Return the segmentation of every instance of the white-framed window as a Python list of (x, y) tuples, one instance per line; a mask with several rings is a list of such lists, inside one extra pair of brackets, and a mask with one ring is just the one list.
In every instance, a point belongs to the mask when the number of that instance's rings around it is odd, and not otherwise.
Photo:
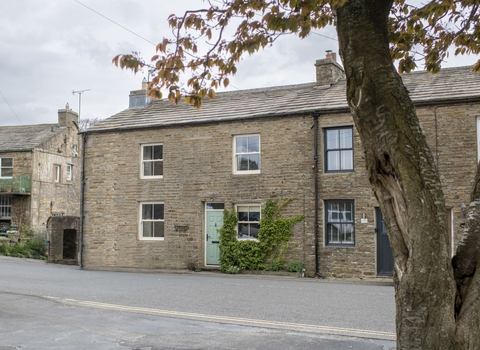
[(5, 158), (0, 158), (0, 177), (3, 178), (11, 178), (13, 175), (13, 158), (11, 157), (3, 157)]
[(354, 200), (327, 200), (325, 203), (325, 221), (326, 233), (325, 242), (327, 246), (354, 246), (355, 243)]
[(139, 228), (139, 238), (142, 240), (164, 240), (164, 203), (158, 202), (144, 202), (140, 204), (140, 211), (139, 215), (140, 219)]
[(259, 223), (261, 216), (261, 209), (260, 205), (256, 204), (249, 205), (247, 204), (240, 204), (235, 206), (238, 221), (237, 226), (237, 237), (240, 239), (258, 239), (258, 234), (260, 226)]
[(61, 180), (61, 166), (59, 165), (54, 165), (54, 179), (56, 183), (59, 183)]
[(149, 144), (147, 145), (142, 145), (141, 152), (141, 178), (159, 178), (163, 177), (163, 144)]
[(325, 172), (340, 172), (353, 171), (353, 129), (352, 125), (347, 127), (329, 128), (324, 130), (325, 140)]
[(73, 172), (73, 166), (71, 164), (67, 164), (66, 169), (66, 180), (68, 181), (72, 181), (73, 175), (72, 170)]
[(233, 168), (235, 174), (256, 174), (260, 173), (261, 166), (260, 157), (260, 135), (239, 135), (234, 137), (233, 144), (234, 151)]

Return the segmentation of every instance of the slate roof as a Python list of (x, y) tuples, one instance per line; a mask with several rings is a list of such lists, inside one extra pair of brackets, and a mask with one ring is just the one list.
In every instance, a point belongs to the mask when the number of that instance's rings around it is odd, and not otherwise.
[(31, 150), (39, 146), (44, 142), (60, 132), (65, 127), (60, 127), (56, 124), (41, 124), (37, 125), (6, 126), (0, 126), (0, 152), (9, 151)]
[[(165, 99), (155, 101), (143, 108), (125, 110), (99, 123), (85, 131), (86, 133), (119, 130), (156, 127), (237, 120), (277, 116), (305, 114), (316, 111), (321, 113), (344, 112), (349, 111), (345, 96), (346, 80), (341, 80), (332, 87), (320, 87), (313, 83), (266, 88), (225, 92), (218, 92), (213, 100), (205, 98), (199, 111), (183, 102), (176, 105)], [(444, 68), (437, 74), (431, 74), (423, 71), (404, 74), (402, 78), (409, 92), (412, 99), (416, 105), (429, 104), (448, 103), (476, 99), (480, 100), (480, 74), (473, 74), (471, 65), (466, 67)]]

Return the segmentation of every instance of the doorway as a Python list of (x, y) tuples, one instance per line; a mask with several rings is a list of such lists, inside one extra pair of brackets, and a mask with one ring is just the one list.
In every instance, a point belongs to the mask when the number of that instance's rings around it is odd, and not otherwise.
[(375, 208), (376, 214), (376, 230), (375, 228), (377, 239), (377, 276), (392, 276), (393, 268), (393, 253), (390, 244), (387, 231), (380, 208)]
[(224, 203), (206, 203), (206, 211), (205, 209), (206, 217), (205, 221), (206, 223), (206, 230), (205, 228), (206, 236), (206, 265), (219, 265), (220, 263), (219, 234), (218, 230), (223, 226), (223, 219)]
[(77, 249), (77, 231), (74, 229), (64, 229), (63, 232), (63, 259), (68, 260), (74, 260), (76, 259)]

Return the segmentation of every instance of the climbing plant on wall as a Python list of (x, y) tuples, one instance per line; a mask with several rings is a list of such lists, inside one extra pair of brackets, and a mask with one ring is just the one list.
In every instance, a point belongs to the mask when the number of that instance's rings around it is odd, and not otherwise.
[(231, 211), (225, 210), (223, 227), (219, 229), (220, 237), (220, 267), (223, 272), (237, 272), (242, 269), (255, 270), (273, 269), (277, 270), (283, 268), (285, 261), (285, 256), (288, 246), (288, 242), (292, 233), (292, 226), (303, 219), (303, 215), (298, 215), (292, 218), (283, 218), (280, 211), (293, 199), (283, 199), (280, 204), (277, 200), (268, 200), (262, 212), (262, 217), (259, 223), (260, 227), (258, 235), (258, 240), (241, 240), (237, 239), (237, 214), (234, 209)]

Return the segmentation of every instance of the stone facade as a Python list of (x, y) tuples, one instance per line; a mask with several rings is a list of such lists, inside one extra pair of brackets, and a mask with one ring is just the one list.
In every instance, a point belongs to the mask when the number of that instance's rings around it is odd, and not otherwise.
[[(305, 219), (294, 227), (294, 233), (287, 259), (300, 259), (310, 266), (310, 271), (314, 263), (313, 246), (313, 194), (311, 190), (313, 182), (312, 118), (299, 116), (263, 120), (253, 120), (248, 123), (238, 122), (209, 124), (176, 128), (168, 128), (93, 134), (87, 136), (85, 164), (85, 208), (83, 265), (87, 268), (102, 267), (173, 268), (186, 268), (188, 263), (194, 263), (201, 266), (205, 266), (205, 202), (224, 203), (226, 209), (230, 209), (236, 204), (259, 204), (263, 207), (268, 199), (293, 198), (287, 209), (285, 216), (305, 215)], [(235, 175), (232, 171), (232, 140), (234, 135), (259, 134), (261, 139), (261, 174)], [(139, 202), (161, 201), (165, 206), (165, 238), (161, 241), (139, 240)], [(141, 144), (163, 143), (164, 161), (164, 174), (162, 179), (140, 179), (140, 158)], [(178, 230), (180, 226), (188, 229)]]
[[(259, 205), (263, 208), (267, 200), (293, 198), (285, 211), (286, 216), (305, 215), (304, 220), (294, 226), (286, 260), (304, 262), (307, 276), (321, 275), (339, 278), (386, 276), (392, 272), (383, 260), (388, 253), (382, 245), (380, 213), (368, 179), (362, 145), (344, 98), (345, 84), (342, 80), (338, 65), (330, 57), (317, 62), (317, 80), (316, 84), (223, 93), (197, 111), (184, 105), (174, 106), (167, 101), (156, 101), (143, 107), (123, 111), (85, 132), (85, 196), (82, 263), (85, 268), (132, 268), (155, 269), (165, 268), (184, 269), (190, 264), (202, 267), (215, 267), (207, 262), (207, 245), (206, 210), (208, 203), (222, 203), (227, 210), (237, 205)], [(421, 126), (436, 161), (445, 193), (447, 216), (450, 222), (449, 237), (452, 253), (462, 234), (461, 224), (465, 221), (461, 206), (469, 203), (469, 195), (478, 159), (477, 119), (480, 114), (480, 80), (460, 68), (432, 78), (424, 73), (404, 77), (416, 106)], [(333, 244), (327, 241), (328, 222), (326, 205), (330, 200), (353, 203), (354, 240), (350, 244)], [(332, 128), (352, 128), (352, 167), (342, 171), (326, 171), (326, 131)], [(259, 173), (234, 174), (234, 140), (237, 135), (258, 135), (260, 139), (261, 168)], [(146, 240), (141, 237), (141, 204), (154, 202), (164, 204), (164, 238), (155, 240)], [(163, 145), (163, 177), (142, 179), (142, 146), (151, 144)], [(471, 81), (468, 89), (445, 89), (466, 77)]]
[[(36, 234), (47, 239), (47, 220), (53, 215), (61, 216), (68, 215), (80, 217), (81, 191), (81, 171), (82, 167), (81, 150), (81, 139), (78, 133), (78, 114), (67, 108), (58, 111), (59, 124), (52, 124), (0, 127), (0, 158), (13, 158), (13, 176), (0, 177), (0, 182), (17, 181), (20, 177), (25, 184), (16, 185), (14, 189), (0, 189), (0, 202), (9, 203), (10, 210), (5, 210), (0, 220), (5, 226), (16, 225), (19, 229), (22, 224), (31, 226)], [(59, 167), (58, 178), (56, 167)], [(67, 175), (67, 166), (69, 170)]]

